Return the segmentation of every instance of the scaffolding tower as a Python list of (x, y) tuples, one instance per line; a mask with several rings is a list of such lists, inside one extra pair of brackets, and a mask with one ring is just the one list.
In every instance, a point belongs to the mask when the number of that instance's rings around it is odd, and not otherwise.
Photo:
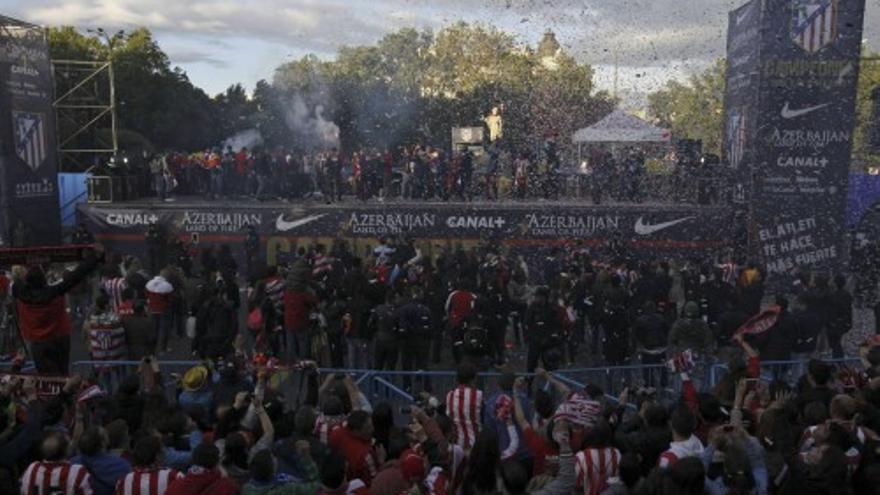
[(52, 60), (56, 87), (54, 105), (58, 130), (59, 162), (59, 172), (82, 172), (112, 157), (118, 150), (118, 140), (116, 114), (115, 88), (112, 61)]

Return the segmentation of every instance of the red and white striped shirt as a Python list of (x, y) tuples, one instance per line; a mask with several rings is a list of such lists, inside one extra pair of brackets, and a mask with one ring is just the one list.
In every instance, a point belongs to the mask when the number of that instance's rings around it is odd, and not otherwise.
[(736, 286), (737, 274), (737, 267), (735, 263), (731, 262), (726, 262), (719, 266), (722, 272), (722, 280), (726, 283), (732, 286)]
[(127, 286), (126, 280), (120, 276), (115, 278), (104, 278), (101, 282), (101, 287), (108, 293), (110, 300), (111, 306), (115, 311), (122, 302), (122, 292)]
[(341, 428), (345, 420), (345, 415), (328, 416), (321, 414), (316, 418), (314, 433), (323, 444), (328, 445), (330, 434), (337, 428)]
[(164, 468), (155, 468), (149, 469), (139, 468), (135, 468), (134, 471), (128, 474), (122, 479), (117, 484), (115, 495), (164, 495), (171, 483), (175, 480), (182, 478), (182, 474), (172, 469)]
[(588, 448), (577, 454), (575, 467), (577, 482), (577, 487), (582, 489), (584, 495), (597, 495), (607, 488), (608, 480), (618, 475), (618, 466), (620, 458), (620, 452), (616, 449), (608, 447), (600, 449)]
[(73, 465), (68, 462), (46, 462), (36, 461), (29, 466), (21, 479), (21, 495), (89, 495), (93, 494), (90, 480), (90, 476), (86, 468), (80, 465)]
[(125, 337), (125, 330), (119, 317), (114, 312), (107, 312), (102, 314), (92, 315), (89, 319), (89, 330), (88, 332), (90, 352), (93, 360), (122, 360), (126, 358), (127, 353)]
[(483, 402), (483, 393), (472, 386), (460, 385), (455, 389), (449, 392), (446, 397), (446, 412), (457, 428), (457, 443), (465, 452), (469, 451), (481, 429), (481, 418)]

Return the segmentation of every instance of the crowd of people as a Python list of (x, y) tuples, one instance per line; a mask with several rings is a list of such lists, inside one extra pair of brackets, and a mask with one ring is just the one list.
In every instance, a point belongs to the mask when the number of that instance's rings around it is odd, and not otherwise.
[[(229, 247), (194, 254), (176, 246), (175, 255), (141, 261), (97, 249), (72, 270), (47, 271), (38, 266), (13, 270), (10, 291), (22, 335), (40, 374), (71, 377), (50, 391), (33, 377), (10, 376), (1, 383), (0, 492), (28, 495), (63, 494), (439, 494), (525, 493), (566, 494), (874, 493), (880, 466), (875, 460), (880, 353), (873, 340), (863, 347), (864, 372), (813, 359), (807, 365), (781, 364), (762, 367), (761, 362), (813, 357), (826, 346), (841, 357), (841, 338), (852, 327), (852, 302), (843, 277), (802, 276), (790, 290), (775, 297), (773, 323), (759, 332), (740, 332), (766, 299), (763, 270), (728, 256), (678, 265), (664, 260), (638, 263), (621, 256), (599, 258), (580, 246), (552, 249), (529, 262), (492, 242), (471, 250), (449, 248), (431, 260), (412, 239), (383, 239), (362, 260), (343, 242), (301, 248), (284, 267), (260, 267), (244, 278)], [(348, 374), (319, 373), (317, 369), (427, 370), (457, 368), (456, 385), (447, 389), (426, 378), (405, 379), (401, 386), (417, 398), (416, 405), (403, 411), (391, 403), (371, 400)], [(552, 370), (589, 363), (658, 365), (613, 401), (597, 383), (574, 384), (554, 378)], [(168, 356), (172, 347), (186, 346), (201, 363), (178, 376), (160, 369), (158, 356)], [(84, 337), (94, 365), (87, 375), (69, 373), (71, 334)], [(711, 390), (703, 372), (709, 359), (726, 361), (728, 372)], [(477, 375), (489, 368), (502, 371), (496, 382)], [(121, 359), (140, 363), (137, 370), (118, 364)], [(518, 379), (514, 370), (533, 373)], [(514, 355), (523, 348), (524, 364)]]
[[(328, 202), (341, 201), (344, 196), (361, 200), (401, 198), (407, 199), (468, 200), (481, 197), (488, 200), (507, 198), (557, 198), (560, 191), (560, 170), (562, 163), (554, 139), (548, 138), (539, 150), (511, 150), (494, 143), (486, 148), (456, 147), (451, 152), (421, 144), (389, 149), (366, 148), (344, 153), (336, 148), (300, 153), (282, 149), (217, 148), (193, 153), (173, 152), (145, 155), (130, 166), (145, 177), (149, 194), (164, 200), (170, 200), (174, 194), (204, 196), (210, 199), (223, 198), (285, 199), (320, 198)], [(637, 167), (635, 178), (627, 182), (628, 189), (637, 183), (644, 164), (644, 156), (641, 161), (627, 159), (622, 171), (628, 173), (632, 167)], [(605, 169), (616, 171), (619, 167), (604, 161), (594, 167), (596, 180), (605, 179)]]
[(637, 203), (645, 201), (716, 203), (729, 195), (723, 184), (730, 183), (729, 170), (718, 166), (718, 158), (711, 154), (698, 159), (670, 148), (664, 156), (638, 146), (618, 147), (594, 146), (584, 151), (579, 164), (562, 156), (553, 137), (547, 137), (539, 147), (516, 148), (497, 142), (482, 146), (460, 145), (447, 149), (421, 144), (379, 149), (367, 147), (344, 151), (332, 147), (309, 151), (296, 151), (279, 147), (214, 148), (190, 153), (178, 151), (146, 153), (130, 159), (114, 160), (113, 166), (99, 167), (95, 175), (121, 175), (126, 177), (126, 191), (124, 199), (148, 197), (172, 201), (178, 196), (213, 199), (288, 200), (310, 199), (324, 202), (384, 200), (482, 201), (579, 198), (598, 204), (607, 201)]

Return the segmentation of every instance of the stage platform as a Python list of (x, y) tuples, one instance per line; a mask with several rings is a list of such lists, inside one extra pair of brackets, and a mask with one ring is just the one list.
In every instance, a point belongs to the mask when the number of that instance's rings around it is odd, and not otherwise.
[(259, 235), (271, 262), (277, 253), (317, 242), (328, 244), (340, 239), (349, 240), (358, 250), (373, 245), (382, 237), (408, 237), (429, 250), (456, 243), (471, 245), (488, 240), (496, 240), (514, 249), (534, 250), (543, 247), (579, 244), (598, 250), (603, 250), (611, 239), (620, 239), (629, 250), (645, 255), (707, 253), (730, 245), (737, 231), (731, 205), (701, 206), (687, 204), (633, 203), (592, 204), (588, 202), (567, 200), (483, 201), (413, 201), (409, 200), (369, 201), (348, 200), (330, 204), (309, 200), (293, 202), (238, 199), (212, 201), (194, 197), (181, 197), (172, 201), (146, 200), (78, 205), (78, 220), (86, 225), (99, 241), (119, 250), (133, 252), (142, 251), (147, 227), (155, 223), (167, 234), (198, 245), (231, 244), (236, 252), (243, 249), (243, 241), (251, 229)]

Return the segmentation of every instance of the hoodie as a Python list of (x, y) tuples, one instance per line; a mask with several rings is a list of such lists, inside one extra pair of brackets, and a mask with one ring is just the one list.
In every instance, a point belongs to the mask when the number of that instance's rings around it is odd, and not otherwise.
[(665, 469), (670, 467), (683, 458), (688, 457), (699, 456), (703, 451), (703, 446), (701, 442), (695, 435), (691, 435), (686, 441), (674, 441), (670, 443), (669, 449), (662, 453), (658, 463), (659, 467)]
[(676, 321), (669, 334), (668, 341), (668, 345), (671, 350), (678, 352), (690, 349), (700, 354), (707, 353), (711, 350), (714, 343), (713, 335), (705, 321), (699, 318), (693, 318), (685, 317)]
[(219, 470), (207, 470), (202, 468), (192, 467), (186, 476), (177, 480), (170, 485), (165, 495), (237, 495), (239, 492), (239, 488), (234, 482), (227, 478), (223, 477)]

